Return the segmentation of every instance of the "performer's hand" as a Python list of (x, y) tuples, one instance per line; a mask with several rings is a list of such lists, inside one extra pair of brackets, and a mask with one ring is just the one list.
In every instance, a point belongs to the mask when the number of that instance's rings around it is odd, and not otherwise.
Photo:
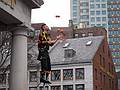
[(58, 40), (62, 37), (59, 35), (56, 37), (57, 39)]
[(54, 40), (46, 41), (50, 44), (54, 43)]

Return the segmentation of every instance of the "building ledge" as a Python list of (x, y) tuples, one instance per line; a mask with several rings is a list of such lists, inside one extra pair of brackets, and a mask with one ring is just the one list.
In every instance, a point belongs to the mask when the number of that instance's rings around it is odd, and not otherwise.
[(40, 8), (40, 6), (44, 4), (44, 1), (42, 0), (32, 0), (32, 9), (39, 8)]
[(31, 9), (40, 8), (41, 6), (42, 4), (43, 6), (44, 2), (43, 0), (28, 0), (30, 1), (26, 0), (22, 0), (23, 2), (27, 4), (27, 5), (31, 7)]

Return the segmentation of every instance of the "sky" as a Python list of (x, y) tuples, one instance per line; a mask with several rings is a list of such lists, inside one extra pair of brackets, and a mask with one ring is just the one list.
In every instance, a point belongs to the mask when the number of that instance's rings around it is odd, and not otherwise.
[[(44, 2), (44, 4), (38, 9), (34, 9), (32, 10), (31, 23), (45, 23), (50, 27), (67, 27), (69, 23), (70, 17), (70, 0), (43, 0)], [(54, 16), (59, 15), (60, 17), (61, 18), (57, 18)]]

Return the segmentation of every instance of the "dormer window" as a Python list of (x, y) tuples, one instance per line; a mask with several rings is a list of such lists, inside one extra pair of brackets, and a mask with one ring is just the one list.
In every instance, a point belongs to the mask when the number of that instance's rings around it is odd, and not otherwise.
[(75, 33), (75, 38), (78, 38), (79, 36), (79, 34), (77, 33)]
[(71, 58), (75, 56), (76, 51), (72, 49), (65, 49), (64, 53), (64, 57), (67, 58)]
[(81, 34), (83, 38), (84, 37), (87, 35), (84, 33)]
[(93, 36), (93, 34), (94, 33), (90, 32), (89, 31), (88, 36)]
[(92, 40), (88, 41), (88, 43), (87, 41), (86, 46), (90, 46), (92, 44)]

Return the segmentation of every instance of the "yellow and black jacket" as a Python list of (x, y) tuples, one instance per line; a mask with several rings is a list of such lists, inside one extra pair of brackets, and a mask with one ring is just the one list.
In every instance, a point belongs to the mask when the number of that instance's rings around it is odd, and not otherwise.
[(50, 34), (49, 34), (45, 32), (41, 32), (39, 35), (38, 48), (43, 48), (49, 50), (49, 46), (52, 45), (47, 42), (47, 41), (51, 40)]

